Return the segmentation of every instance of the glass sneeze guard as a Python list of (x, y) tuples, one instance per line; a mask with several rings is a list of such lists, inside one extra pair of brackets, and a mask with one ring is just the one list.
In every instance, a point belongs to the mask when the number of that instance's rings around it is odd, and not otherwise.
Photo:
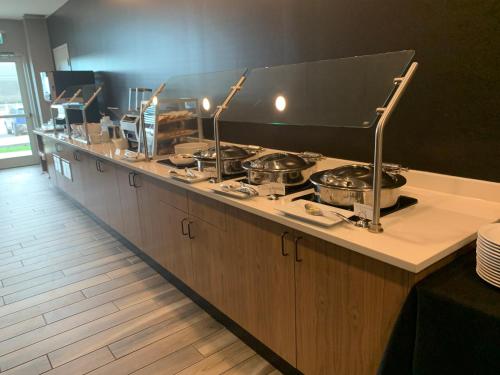
[(163, 155), (167, 155), (173, 152), (173, 146), (178, 143), (186, 142), (195, 139), (203, 138), (202, 119), (209, 119), (213, 117), (219, 105), (223, 103), (231, 86), (246, 73), (246, 69), (231, 70), (198, 74), (182, 75), (172, 77), (165, 83), (165, 88), (157, 97), (148, 108), (144, 108), (144, 121), (148, 155), (155, 159)]
[(384, 106), (395, 90), (394, 78), (403, 75), (414, 57), (414, 50), (403, 51), (287, 65), (252, 69), (249, 73), (243, 89), (235, 97), (228, 109), (221, 116), (221, 121), (282, 125), (368, 128), (374, 125), (378, 117), (377, 108)]

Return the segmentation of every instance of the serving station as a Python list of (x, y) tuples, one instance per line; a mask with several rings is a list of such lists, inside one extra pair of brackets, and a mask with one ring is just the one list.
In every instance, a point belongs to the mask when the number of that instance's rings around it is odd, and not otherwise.
[[(268, 68), (175, 77), (167, 81), (163, 93), (150, 99), (154, 106), (180, 102), (190, 112), (177, 126), (195, 131), (169, 143), (167, 152), (158, 152), (159, 107), (144, 107), (144, 138), (153, 158), (130, 160), (126, 151), (115, 147), (114, 143), (87, 144), (53, 133), (37, 132), (52, 183), (132, 244), (143, 257), (284, 372), (301, 372), (305, 374), (376, 374), (400, 310), (414, 284), (470, 249), (479, 227), (500, 219), (500, 184), (409, 170), (397, 165), (381, 163), (383, 127), (415, 69), (412, 50), (402, 52)], [(378, 125), (374, 164), (325, 157), (308, 150), (300, 153), (222, 142), (221, 122), (236, 122), (257, 123), (281, 125), (367, 127)], [(207, 141), (203, 121), (213, 121), (215, 139)], [(70, 174), (61, 173), (62, 160), (69, 164)]]

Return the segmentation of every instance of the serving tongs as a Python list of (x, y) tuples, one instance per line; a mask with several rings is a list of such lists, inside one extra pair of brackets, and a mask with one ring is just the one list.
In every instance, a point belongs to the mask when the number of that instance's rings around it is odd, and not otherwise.
[[(364, 218), (360, 218), (360, 219), (356, 221), (351, 219), (344, 215), (338, 212), (330, 210), (332, 211), (326, 211), (327, 213), (332, 214), (336, 216), (345, 222), (358, 227), (367, 228), (369, 224), (369, 220)], [(306, 213), (315, 216), (322, 216), (326, 217), (325, 212), (318, 207), (310, 203), (306, 203), (304, 206)]]
[(186, 167), (184, 170), (184, 173), (179, 173), (178, 171), (174, 170), (170, 170), (169, 174), (175, 175), (186, 178), (191, 179), (197, 178), (198, 177), (190, 168)]
[(249, 197), (259, 196), (258, 192), (255, 188), (250, 185), (240, 181), (238, 186), (237, 184), (237, 186), (229, 184), (223, 183), (219, 186), (223, 192), (232, 192), (241, 193), (246, 195)]

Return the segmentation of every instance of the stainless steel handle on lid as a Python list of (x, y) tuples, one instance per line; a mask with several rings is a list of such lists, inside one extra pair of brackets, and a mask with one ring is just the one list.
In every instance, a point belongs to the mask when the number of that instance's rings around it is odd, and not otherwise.
[[(409, 170), (409, 168), (408, 167), (404, 167), (400, 164), (394, 163), (383, 163), (382, 166), (382, 170), (385, 172), (389, 173), (393, 173), (398, 174), (402, 172), (408, 172)], [(373, 166), (373, 164), (370, 165)]]

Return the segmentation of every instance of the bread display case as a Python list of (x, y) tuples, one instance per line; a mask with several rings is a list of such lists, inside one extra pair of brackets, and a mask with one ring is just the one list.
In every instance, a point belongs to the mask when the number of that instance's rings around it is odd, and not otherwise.
[(218, 108), (224, 101), (230, 88), (245, 73), (247, 69), (237, 69), (224, 71), (174, 76), (165, 82), (164, 89), (157, 89), (158, 93), (151, 98), (150, 103), (142, 108), (143, 126), (141, 137), (145, 137), (145, 142), (141, 142), (141, 152), (145, 153), (147, 159), (159, 159), (175, 152), (174, 147), (179, 144), (187, 142), (194, 142), (205, 139), (204, 128), (204, 121), (210, 121), (214, 116)]

